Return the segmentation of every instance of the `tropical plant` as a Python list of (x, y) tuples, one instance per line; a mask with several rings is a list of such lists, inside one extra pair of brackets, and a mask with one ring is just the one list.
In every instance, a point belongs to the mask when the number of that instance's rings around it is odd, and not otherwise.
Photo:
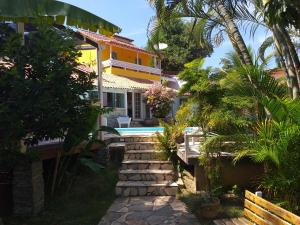
[[(48, 24), (52, 24), (74, 26), (94, 31), (98, 31), (104, 34), (112, 34), (121, 31), (119, 27), (95, 15), (84, 10), (69, 4), (62, 2), (54, 0), (25, 0), (21, 1), (15, 0), (1, 0), (0, 3), (1, 12), (0, 13), (0, 21), (12, 21), (26, 23)], [(16, 6), (18, 7), (12, 7), (12, 5)]]
[(265, 174), (261, 180), (260, 185), (273, 199), (277, 199), (289, 209), (297, 212), (299, 209), (300, 194), (299, 189), (300, 185), (299, 181), (300, 177), (299, 171), (300, 165), (299, 161), (300, 157), (299, 145), (300, 137), (300, 120), (299, 116), (300, 110), (300, 104), (299, 100), (295, 100), (263, 97), (262, 103), (269, 113), (270, 117), (262, 121), (258, 122), (255, 128), (255, 136), (249, 139), (248, 144), (242, 150), (238, 151), (235, 160), (238, 160), (243, 157), (247, 156), (251, 158), (256, 162), (265, 163)]
[(166, 85), (158, 83), (154, 83), (145, 93), (147, 103), (151, 108), (154, 117), (159, 118), (165, 118), (169, 113), (171, 109), (171, 105), (174, 100), (174, 98), (176, 94), (173, 90), (167, 87)]
[(160, 121), (160, 126), (163, 127), (163, 132), (162, 134), (157, 132), (156, 135), (158, 140), (158, 144), (157, 148), (161, 153), (162, 151), (162, 157), (169, 161), (171, 161), (173, 165), (175, 171), (178, 171), (179, 161), (177, 154), (177, 146), (176, 142), (177, 138), (183, 135), (183, 133), (185, 126), (181, 124), (176, 123), (175, 121), (171, 121), (170, 123), (165, 123), (167, 122)]
[(74, 152), (73, 157), (69, 156), (65, 156), (61, 150), (56, 159), (56, 163), (54, 171), (54, 175), (51, 184), (51, 194), (54, 194), (55, 190), (67, 182), (68, 189), (71, 188), (77, 177), (81, 166), (87, 167), (87, 168), (96, 173), (102, 171), (105, 167), (104, 163), (103, 165), (96, 161), (96, 155), (94, 151), (99, 148), (105, 148), (106, 146), (105, 142), (99, 139), (99, 132), (107, 132), (112, 134), (119, 135), (118, 131), (113, 128), (106, 126), (102, 126), (98, 127), (96, 126), (99, 115), (101, 115), (109, 112), (112, 109), (105, 109), (96, 107), (90, 113), (87, 117), (82, 120), (82, 124), (78, 124), (78, 126), (74, 129), (70, 130), (69, 134), (69, 138), (64, 142), (64, 146), (66, 150)]
[(300, 28), (299, 22), (300, 20), (300, 4), (298, 1), (288, 0), (279, 1), (279, 0), (267, 0), (263, 1), (264, 10), (268, 21), (271, 25), (275, 24), (279, 24), (285, 27), (292, 26), (299, 30)]
[[(192, 25), (190, 22), (184, 21), (180, 19), (175, 19), (168, 22), (154, 32), (148, 32), (149, 38), (147, 45), (147, 48), (155, 52), (160, 56), (161, 54), (161, 67), (163, 71), (171, 71), (176, 73), (180, 71), (184, 68), (184, 64), (189, 62), (197, 58), (201, 58), (205, 57), (209, 55), (211, 51), (208, 46), (202, 45), (192, 38), (194, 37), (190, 35), (192, 29)], [(159, 51), (154, 47), (160, 43), (165, 43), (169, 46), (166, 49)]]
[(251, 16), (247, 9), (246, 1), (240, 1), (220, 0), (216, 1), (206, 0), (193, 0), (183, 1), (181, 0), (169, 1), (165, 4), (165, 0), (149, 0), (149, 3), (156, 9), (156, 19), (153, 19), (153, 25), (151, 26), (153, 30), (157, 29), (168, 21), (177, 18), (192, 18), (193, 20), (195, 31), (201, 33), (195, 33), (199, 40), (206, 44), (219, 44), (224, 40), (223, 35), (224, 31), (227, 34), (235, 50), (244, 64), (251, 65), (251, 58), (237, 24), (234, 19), (237, 14), (239, 17), (246, 16)]
[[(278, 16), (269, 14), (272, 7), (274, 11), (274, 6), (277, 5), (279, 11), (282, 10), (277, 1), (266, 1), (268, 2), (260, 1), (253, 1), (255, 8), (255, 13), (258, 17), (263, 19), (267, 28), (272, 32), (272, 36), (268, 37), (264, 42), (261, 47), (261, 53), (263, 53), (266, 48), (273, 44), (276, 50), (276, 55), (279, 60), (278, 61), (281, 67), (285, 72), (289, 89), (289, 93), (292, 98), (298, 97), (300, 88), (299, 85), (300, 73), (299, 75), (300, 67), (300, 62), (299, 57), (297, 53), (296, 47), (292, 40), (291, 36), (288, 31), (285, 22), (283, 22), (286, 18), (274, 23), (273, 18)], [(289, 8), (292, 4), (288, 3), (283, 7)], [(290, 10), (292, 11), (296, 9)], [(279, 13), (283, 13), (282, 11)]]
[[(194, 19), (194, 36), (204, 43), (218, 46), (224, 39), (223, 34), (226, 33), (234, 49), (242, 63), (248, 65), (252, 65), (251, 55), (247, 48), (238, 27), (244, 28), (246, 31), (250, 24), (250, 34), (254, 35), (258, 25), (268, 29), (272, 32), (272, 38), (275, 44), (277, 58), (280, 59), (280, 64), (286, 74), (290, 97), (295, 98), (299, 96), (300, 62), (295, 46), (287, 29), (287, 24), (295, 24), (295, 20), (288, 20), (291, 18), (296, 19), (295, 14), (290, 14), (282, 19), (278, 19), (278, 15), (284, 14), (286, 9), (295, 6), (291, 11), (296, 13), (300, 6), (289, 1), (285, 1), (287, 5), (282, 5), (277, 1), (245, 1), (225, 0), (212, 1), (208, 0), (186, 1), (169, 1), (166, 5), (163, 0), (148, 0), (154, 6), (156, 10), (157, 17), (153, 26), (154, 28), (159, 27), (167, 21), (176, 18), (188, 17)], [(280, 13), (272, 15), (269, 12), (276, 12)], [(255, 10), (249, 11), (252, 5)]]
[[(1, 117), (0, 121), (1, 127), (1, 148), (8, 149), (12, 143), (17, 143), (22, 140), (29, 146), (45, 139), (51, 139), (60, 138), (68, 140), (69, 132), (71, 130), (84, 120), (93, 109), (88, 100), (82, 98), (88, 90), (93, 89), (93, 81), (96, 77), (95, 73), (87, 74), (80, 73), (76, 69), (77, 64), (76, 59), (79, 55), (74, 42), (70, 35), (66, 33), (61, 34), (52, 28), (41, 28), (38, 32), (30, 34), (26, 46), (21, 46), (21, 37), (15, 33), (11, 33), (6, 36), (5, 40), (0, 43), (0, 57), (2, 58), (0, 83), (1, 89)], [(5, 66), (7, 63), (12, 65), (9, 67)]]
[(41, 28), (36, 32), (29, 35), (26, 45), (21, 45), (21, 36), (13, 32), (9, 27), (2, 25), (1, 33), (0, 54), (1, 63), (0, 64), (0, 85), (1, 89), (0, 106), (0, 122), (1, 126), (0, 131), (0, 136), (1, 156), (8, 156), (6, 161), (10, 159), (14, 153), (19, 153), (23, 143), (25, 143), (25, 147), (37, 144), (39, 141), (48, 140), (59, 138), (64, 140), (64, 150), (70, 150), (84, 140), (88, 138), (89, 134), (94, 126), (98, 115), (104, 112), (101, 108), (91, 105), (90, 101), (83, 97), (87, 91), (93, 89), (93, 81), (96, 77), (95, 73), (87, 74), (83, 74), (76, 69), (77, 64), (76, 60), (79, 54), (72, 37), (69, 33), (62, 33), (53, 28), (45, 27)]
[(220, 82), (225, 75), (219, 71), (215, 71), (210, 68), (203, 69), (204, 60), (198, 59), (185, 65), (185, 69), (179, 75), (180, 79), (186, 82), (182, 87), (179, 94), (189, 94), (189, 100), (186, 106), (190, 107), (190, 120), (194, 122), (193, 126), (197, 125), (202, 128), (203, 132), (215, 131), (228, 133), (229, 132), (233, 132), (237, 129), (249, 125), (249, 118), (241, 113), (241, 108), (245, 106), (247, 102), (243, 101), (233, 101), (231, 103), (225, 95), (225, 89), (220, 86)]
[[(296, 171), (300, 164), (293, 161), (298, 159), (299, 155), (298, 153), (297, 144), (299, 137), (299, 120), (298, 116), (299, 110), (299, 100), (291, 100), (287, 99), (287, 94), (286, 87), (267, 73), (264, 62), (260, 65), (256, 59), (253, 66), (245, 66), (235, 60), (234, 54), (230, 54), (224, 62), (227, 62), (225, 68), (226, 74), (221, 84), (226, 90), (225, 94), (230, 98), (236, 96), (246, 98), (252, 101), (256, 106), (251, 114), (255, 113), (253, 124), (254, 129), (250, 129), (245, 133), (238, 133), (232, 136), (216, 135), (206, 141), (205, 147), (213, 151), (220, 146), (220, 143), (228, 140), (232, 141), (231, 152), (237, 151), (235, 161), (246, 156), (252, 158), (255, 162), (264, 163), (266, 171), (264, 176), (260, 183), (261, 187), (267, 191), (273, 199), (277, 199), (284, 202), (290, 209), (297, 210), (297, 201), (299, 201), (299, 194), (297, 191), (300, 185), (293, 178), (300, 176)], [(291, 196), (287, 192), (286, 186), (290, 190)]]

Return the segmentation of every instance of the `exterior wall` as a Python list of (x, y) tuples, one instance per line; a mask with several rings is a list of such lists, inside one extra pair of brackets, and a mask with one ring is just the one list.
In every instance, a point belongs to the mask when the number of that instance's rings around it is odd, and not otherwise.
[[(81, 63), (86, 64), (93, 68), (96, 72), (97, 70), (97, 50), (95, 49), (89, 49), (85, 50), (80, 50), (81, 55), (82, 54), (80, 58), (79, 56), (78, 62)], [(84, 45), (87, 46), (89, 45)]]
[[(240, 160), (234, 166), (232, 162), (232, 158), (221, 158), (221, 172), (220, 177), (222, 186), (227, 187), (232, 187), (233, 185), (237, 185), (241, 187), (251, 188), (257, 184), (257, 180), (262, 176), (263, 172), (263, 164), (256, 164), (251, 161), (247, 159)], [(205, 190), (206, 186), (205, 172), (202, 165), (201, 167), (198, 162), (194, 166), (194, 174), (196, 185), (197, 191)]]
[[(147, 66), (151, 67), (152, 57), (153, 56), (142, 53), (137, 53), (137, 51), (131, 50), (126, 49), (117, 47), (116, 46), (112, 46), (112, 51), (116, 52), (117, 54), (117, 59), (121, 61), (133, 63), (136, 63), (137, 54), (141, 59), (142, 63), (141, 65)], [(110, 47), (108, 46), (104, 49), (107, 50), (108, 50), (108, 57), (109, 55), (109, 51)], [(109, 58), (110, 57), (106, 58), (109, 59)]]
[[(133, 63), (136, 63), (137, 54), (139, 58), (141, 58), (142, 63), (141, 65), (152, 67), (153, 67), (152, 56), (144, 53), (137, 53), (136, 51), (112, 46), (112, 51), (116, 52), (117, 54), (117, 59), (121, 61)], [(97, 62), (97, 50), (95, 49), (84, 49), (80, 51), (82, 55), (78, 60), (80, 63), (84, 63), (89, 65), (98, 63)], [(104, 61), (110, 59), (110, 46), (105, 46), (104, 50), (102, 52), (102, 60)], [(91, 46), (89, 45), (82, 45), (85, 46)]]
[(103, 69), (103, 72), (107, 74), (112, 74), (124, 76), (133, 78), (146, 79), (156, 81), (160, 81), (160, 77), (161, 76), (152, 74), (141, 72), (137, 72), (137, 71), (121, 69), (121, 68), (108, 67)]
[[(112, 46), (112, 51), (117, 52), (117, 60), (131, 63), (136, 64), (136, 60), (137, 56), (141, 59), (142, 63), (141, 65), (149, 67), (153, 67), (152, 56), (144, 53), (137, 53), (136, 51)], [(156, 81), (160, 81), (160, 76), (152, 74), (146, 72), (142, 72), (133, 70), (113, 67), (107, 67), (103, 68), (103, 72), (107, 74), (113, 74), (130, 77), (134, 78), (147, 79)], [(78, 62), (86, 64), (92, 67), (97, 72), (97, 49), (83, 49), (79, 51), (83, 54), (79, 57)], [(110, 58), (110, 46), (106, 46), (102, 52), (102, 61), (109, 60)], [(85, 48), (91, 45), (83, 45)]]

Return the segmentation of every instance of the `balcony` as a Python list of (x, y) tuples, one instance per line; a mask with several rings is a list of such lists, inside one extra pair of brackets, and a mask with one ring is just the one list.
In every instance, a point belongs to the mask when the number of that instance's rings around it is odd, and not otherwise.
[(161, 69), (148, 66), (145, 66), (136, 64), (123, 61), (112, 59), (108, 59), (110, 60), (103, 61), (102, 64), (104, 68), (109, 67), (117, 67), (132, 70), (140, 72), (148, 73), (157, 75), (161, 75)]

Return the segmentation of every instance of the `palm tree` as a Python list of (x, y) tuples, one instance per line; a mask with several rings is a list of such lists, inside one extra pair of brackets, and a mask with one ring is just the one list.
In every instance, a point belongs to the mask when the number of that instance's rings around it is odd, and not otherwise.
[[(279, 61), (281, 68), (283, 68), (285, 72), (289, 89), (290, 97), (294, 98), (298, 97), (300, 89), (299, 85), (300, 77), (300, 63), (299, 58), (296, 51), (295, 44), (293, 43), (289, 33), (286, 28), (281, 23), (275, 24), (270, 22), (271, 19), (269, 18), (270, 14), (266, 10), (265, 3), (267, 2), (260, 0), (252, 0), (251, 3), (255, 9), (250, 15), (247, 10), (241, 9), (243, 11), (240, 13), (242, 17), (238, 16), (238, 18), (242, 20), (242, 22), (252, 23), (255, 27), (262, 26), (272, 32), (272, 36), (267, 38), (260, 48), (260, 52), (262, 56), (266, 48), (273, 44), (276, 49), (276, 56)], [(255, 29), (252, 25), (250, 32), (254, 34)]]
[[(147, 0), (156, 10), (156, 22), (157, 24), (153, 27), (158, 27), (164, 23), (167, 19), (171, 19), (175, 17), (186, 17), (193, 18), (195, 26), (200, 22), (200, 27), (206, 29), (201, 29), (206, 35), (206, 36), (211, 36), (215, 28), (218, 28), (217, 35), (219, 38), (222, 32), (226, 32), (235, 50), (238, 54), (242, 62), (247, 65), (252, 65), (251, 58), (246, 45), (235, 21), (234, 20), (234, 16), (236, 12), (237, 12), (235, 8), (246, 10), (244, 1), (240, 1), (220, 0), (216, 1), (210, 0), (188, 0), (184, 1), (178, 0), (169, 1), (166, 6), (164, 0)], [(208, 39), (212, 39), (211, 37)]]
[(300, 90), (299, 84), (300, 78), (300, 61), (296, 51), (295, 45), (292, 42), (289, 34), (286, 29), (282, 24), (274, 24), (268, 23), (268, 17), (270, 14), (266, 13), (266, 9), (261, 0), (254, 0), (249, 2), (257, 9), (252, 13), (250, 13), (245, 2), (246, 1), (230, 0), (219, 0), (215, 1), (209, 0), (197, 0), (193, 1), (189, 0), (184, 1), (178, 0), (169, 1), (169, 3), (166, 7), (163, 0), (148, 0), (155, 7), (157, 14), (157, 18), (158, 24), (163, 23), (166, 18), (172, 19), (172, 17), (190, 17), (195, 19), (194, 27), (200, 40), (206, 40), (210, 43), (214, 42), (218, 44), (223, 40), (223, 33), (225, 32), (228, 36), (238, 56), (243, 64), (251, 65), (251, 58), (237, 25), (238, 23), (249, 22), (254, 23), (254, 25), (251, 29), (251, 33), (254, 33), (258, 25), (262, 25), (272, 31), (275, 44), (281, 63), (282, 68), (284, 68), (286, 74), (290, 95), (294, 98), (298, 98)]

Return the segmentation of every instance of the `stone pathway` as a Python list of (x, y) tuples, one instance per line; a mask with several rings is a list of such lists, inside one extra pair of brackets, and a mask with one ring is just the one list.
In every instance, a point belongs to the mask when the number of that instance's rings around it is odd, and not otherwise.
[(190, 214), (187, 209), (184, 203), (172, 196), (152, 196), (150, 197), (136, 197), (118, 198), (109, 209), (98, 225), (174, 225), (178, 224), (183, 225), (199, 225), (199, 223), (194, 215)]

